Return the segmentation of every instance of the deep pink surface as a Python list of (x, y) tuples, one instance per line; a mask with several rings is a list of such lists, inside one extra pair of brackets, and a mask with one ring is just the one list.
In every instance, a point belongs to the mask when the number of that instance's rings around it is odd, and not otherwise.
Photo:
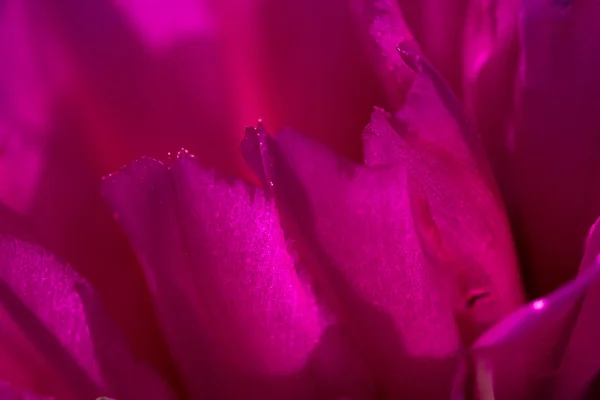
[[(482, 400), (493, 390), (495, 399), (575, 399), (587, 394), (599, 371), (598, 324), (600, 235), (594, 222), (600, 213), (597, 170), (600, 42), (600, 5), (595, 0), (552, 1), (430, 0), (284, 0), (66, 1), (3, 0), (0, 9), (0, 399), (51, 397), (74, 400), (109, 395), (117, 398), (386, 399), (459, 399), (463, 392)], [(182, 146), (190, 150), (168, 157)], [(524, 306), (525, 298), (542, 297)]]

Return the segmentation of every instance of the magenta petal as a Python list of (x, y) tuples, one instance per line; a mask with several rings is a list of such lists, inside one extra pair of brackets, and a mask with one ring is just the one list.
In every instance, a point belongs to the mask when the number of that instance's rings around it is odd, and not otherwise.
[(29, 387), (60, 398), (71, 399), (90, 398), (105, 395), (136, 399), (167, 399), (171, 397), (166, 387), (143, 366), (136, 365), (117, 329), (106, 313), (97, 295), (90, 286), (70, 269), (40, 248), (9, 237), (0, 237), (0, 311), (1, 319), (0, 332), (3, 344), (9, 344), (0, 354), (0, 371), (3, 377), (20, 386)]
[[(576, 279), (546, 298), (537, 300), (515, 312), (491, 329), (476, 342), (473, 348), (473, 356), (480, 398), (489, 398), (489, 391), (493, 391), (496, 400), (508, 399), (523, 400), (556, 398), (562, 400), (579, 398), (599, 369), (600, 365), (595, 348), (598, 324), (597, 312), (600, 277), (600, 266), (596, 262)], [(584, 299), (583, 306), (580, 312), (580, 303)]]
[[(579, 398), (588, 390), (593, 390), (589, 387), (597, 379), (600, 372), (600, 347), (598, 343), (598, 335), (600, 331), (600, 319), (597, 314), (600, 307), (600, 277), (595, 279), (587, 290), (571, 334), (569, 343), (566, 347), (556, 384), (557, 399), (564, 400)], [(585, 253), (580, 269), (580, 277), (587, 275), (589, 269), (597, 269), (599, 264), (600, 248), (600, 232), (598, 228), (600, 220), (599, 218), (589, 232)], [(588, 392), (589, 398), (597, 398), (600, 394), (596, 386), (595, 393)]]
[[(438, 281), (439, 273), (428, 261), (421, 246), (421, 241), (429, 241), (432, 231), (424, 198), (413, 190), (402, 168), (371, 169), (358, 166), (337, 157), (317, 143), (286, 130), (274, 139), (268, 138), (265, 158), (266, 174), (284, 211), (284, 224), (316, 282), (320, 294), (336, 313), (348, 331), (355, 347), (370, 367), (379, 391), (387, 395), (428, 398), (448, 390), (454, 369), (453, 361), (458, 345), (457, 330), (446, 294)], [(437, 385), (431, 385), (432, 378)]]
[(0, 399), (5, 400), (52, 400), (51, 398), (34, 394), (30, 392), (19, 390), (7, 384), (0, 382)]
[[(192, 395), (214, 398), (231, 398), (243, 393), (251, 398), (303, 398), (317, 396), (310, 392), (323, 376), (311, 377), (314, 356), (319, 350), (329, 325), (326, 315), (317, 303), (306, 281), (297, 274), (295, 262), (288, 253), (273, 200), (266, 196), (262, 190), (239, 181), (233, 181), (204, 170), (192, 157), (181, 154), (170, 169), (156, 161), (148, 159), (137, 161), (105, 180), (104, 193), (111, 202), (130, 237), (144, 266), (171, 349), (180, 365)], [(350, 386), (358, 377), (349, 374), (342, 383)], [(349, 369), (339, 357), (337, 369)], [(327, 357), (338, 357), (328, 352)]]
[(453, 280), (457, 300), (455, 308), (465, 340), (470, 342), (488, 327), (522, 304), (523, 297), (514, 248), (506, 215), (481, 150), (479, 140), (469, 127), (459, 104), (431, 67), (418, 55), (407, 54), (421, 71), (414, 83), (405, 105), (394, 117), (379, 110), (375, 111), (363, 135), (366, 164), (370, 166), (385, 165), (404, 165), (414, 177), (416, 183), (427, 197), (432, 217), (439, 230), (441, 245), (447, 254), (449, 280)]

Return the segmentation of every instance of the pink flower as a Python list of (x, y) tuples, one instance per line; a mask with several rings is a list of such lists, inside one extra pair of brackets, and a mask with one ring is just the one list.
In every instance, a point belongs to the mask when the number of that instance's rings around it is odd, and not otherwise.
[[(27, 45), (31, 28), (51, 34), (43, 45), (53, 78), (36, 84), (30, 53), (0, 49), (18, 55), (0, 77), (10, 107), (2, 108), (6, 142), (5, 176), (26, 165), (23, 181), (8, 179), (0, 195), (10, 209), (0, 208), (0, 332), (8, 345), (0, 350), (0, 394), (17, 398), (36, 394), (73, 400), (106, 395), (122, 398), (374, 399), (379, 398), (451, 399), (573, 399), (591, 395), (600, 365), (596, 343), (600, 239), (595, 225), (590, 231), (577, 278), (551, 294), (526, 304), (509, 222), (502, 201), (507, 202), (524, 271), (535, 274), (543, 264), (561, 267), (562, 275), (532, 285), (534, 293), (547, 291), (574, 274), (586, 231), (596, 217), (592, 194), (574, 214), (557, 211), (585, 189), (572, 160), (592, 148), (593, 114), (587, 109), (591, 58), (561, 58), (555, 69), (542, 65), (557, 48), (570, 56), (592, 53), (583, 35), (594, 29), (594, 4), (451, 2), (436, 10), (431, 2), (352, 1), (358, 27), (349, 24), (350, 8), (287, 2), (276, 5), (250, 1), (221, 5), (182, 0), (170, 8), (134, 1), (107, 7), (101, 2), (34, 7), (26, 1), (8, 0), (5, 28)], [(368, 30), (375, 40), (365, 42), (386, 90), (384, 104), (392, 113), (376, 108), (362, 136), (347, 134), (363, 120), (361, 105), (384, 97), (355, 40), (347, 54), (327, 47), (344, 43), (340, 31), (357, 37)], [(198, 159), (184, 151), (165, 164), (148, 157), (137, 160), (104, 180), (101, 191), (112, 212), (99, 199), (90, 178), (143, 152), (153, 155), (188, 138)], [(247, 129), (239, 157), (234, 152), (232, 126), (254, 120), (260, 111), (277, 128), (286, 121), (312, 133), (313, 139), (288, 129), (270, 137), (262, 125)], [(49, 152), (56, 138), (47, 131), (56, 109), (63, 118), (54, 123), (62, 135), (93, 144), (96, 161), (80, 155), (75, 169), (76, 142)], [(318, 33), (278, 29), (300, 16), (340, 18)], [(65, 172), (68, 196), (53, 195), (41, 165)], [(539, 135), (574, 126), (579, 130), (574, 142), (540, 144)], [(368, 93), (356, 103), (343, 97), (361, 93), (343, 74), (369, 77)], [(289, 50), (311, 51), (311, 44), (290, 45), (290, 39), (308, 39), (324, 56), (317, 64)], [(582, 74), (550, 94), (547, 83), (557, 72)], [(143, 269), (140, 275), (109, 215), (122, 226)], [(71, 260), (82, 276), (32, 242), (38, 242)], [(556, 175), (572, 192), (549, 193)], [(581, 95), (583, 106), (564, 102), (564, 93)], [(564, 150), (566, 168), (550, 164)], [(192, 37), (192, 51), (173, 50)], [(278, 58), (266, 57), (265, 43), (278, 51)], [(321, 72), (338, 63), (339, 76)], [(94, 18), (74, 18), (72, 13), (92, 13)], [(546, 111), (553, 111), (554, 124), (546, 123)], [(550, 244), (553, 253), (541, 251), (540, 243)], [(561, 229), (545, 227), (551, 217)], [(247, 22), (266, 15), (263, 25)], [(184, 86), (173, 77), (190, 76)], [(299, 96), (277, 96), (281, 92), (303, 93)], [(65, 159), (44, 160), (65, 152)], [(98, 40), (99, 28), (111, 26)], [(155, 366), (162, 378), (144, 364)], [(266, 80), (265, 90), (254, 84)], [(364, 157), (358, 159), (361, 139)]]

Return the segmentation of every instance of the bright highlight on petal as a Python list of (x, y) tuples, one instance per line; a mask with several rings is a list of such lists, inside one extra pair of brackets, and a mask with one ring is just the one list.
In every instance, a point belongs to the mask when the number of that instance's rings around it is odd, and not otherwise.
[(532, 307), (536, 310), (542, 310), (545, 306), (545, 302), (542, 298), (541, 300), (537, 300), (532, 303)]

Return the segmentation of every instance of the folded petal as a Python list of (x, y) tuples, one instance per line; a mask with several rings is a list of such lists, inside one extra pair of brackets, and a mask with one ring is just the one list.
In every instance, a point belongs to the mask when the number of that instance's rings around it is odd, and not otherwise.
[(486, 329), (522, 304), (523, 296), (514, 249), (507, 219), (478, 137), (471, 128), (459, 103), (432, 67), (420, 55), (402, 50), (407, 61), (418, 72), (404, 106), (393, 116), (376, 109), (363, 135), (366, 164), (371, 166), (384, 165), (404, 165), (414, 177), (416, 183), (427, 197), (432, 217), (439, 230), (441, 242), (449, 260), (447, 272), (454, 282), (454, 290), (459, 300), (454, 306), (466, 342), (470, 342)]
[(90, 285), (74, 273), (69, 266), (65, 265), (39, 247), (2, 235), (0, 242), (0, 333), (4, 345), (0, 353), (0, 373), (4, 379), (20, 387), (33, 389), (38, 392), (66, 399), (94, 398), (106, 394), (118, 397), (137, 399), (149, 398), (158, 399), (172, 399), (170, 392), (159, 379), (143, 366), (135, 362), (112, 320), (108, 317), (100, 299)]
[(448, 392), (459, 342), (453, 315), (437, 269), (431, 264), (421, 243), (435, 243), (435, 231), (424, 199), (410, 184), (403, 167), (373, 169), (359, 166), (339, 158), (322, 146), (291, 131), (285, 131), (274, 137), (260, 136), (262, 155), (267, 188), (272, 188), (283, 213), (284, 226), (309, 270), (322, 297), (335, 312), (351, 338), (352, 343), (370, 368), (378, 390), (381, 395), (429, 398)]
[[(587, 290), (570, 336), (569, 342), (565, 350), (557, 377), (555, 398), (561, 400), (581, 398), (585, 395), (590, 399), (599, 397), (600, 393), (597, 383), (600, 372), (600, 346), (597, 339), (600, 331), (600, 318), (598, 318), (598, 310), (600, 306), (600, 278), (596, 278)], [(600, 249), (600, 232), (597, 230), (600, 219), (595, 222), (588, 236), (584, 257), (581, 264), (579, 279), (587, 273), (588, 269), (595, 269), (599, 263)]]
[[(312, 386), (327, 378), (313, 369), (312, 356), (318, 352), (329, 325), (326, 312), (319, 306), (305, 278), (298, 274), (296, 261), (289, 255), (273, 201), (262, 190), (203, 169), (195, 159), (182, 152), (170, 169), (158, 162), (147, 158), (137, 161), (105, 180), (104, 193), (113, 206), (132, 241), (145, 270), (169, 344), (182, 370), (190, 393), (195, 397), (228, 398), (243, 393), (250, 398), (288, 398), (317, 396)], [(350, 386), (360, 377), (348, 375), (344, 383)], [(327, 348), (327, 356), (339, 361), (339, 357)], [(316, 376), (309, 377), (311, 369)]]
[[(595, 260), (590, 264), (582, 263), (582, 271), (576, 279), (545, 298), (539, 299), (520, 309), (492, 328), (474, 344), (473, 353), (478, 394), (483, 398), (493, 391), (494, 399), (550, 399), (563, 400), (588, 398), (600, 370), (597, 337), (600, 326), (597, 311), (600, 304), (600, 264)], [(598, 239), (598, 233), (593, 229), (589, 243), (595, 243)], [(598, 256), (598, 249), (588, 245), (588, 250)]]

